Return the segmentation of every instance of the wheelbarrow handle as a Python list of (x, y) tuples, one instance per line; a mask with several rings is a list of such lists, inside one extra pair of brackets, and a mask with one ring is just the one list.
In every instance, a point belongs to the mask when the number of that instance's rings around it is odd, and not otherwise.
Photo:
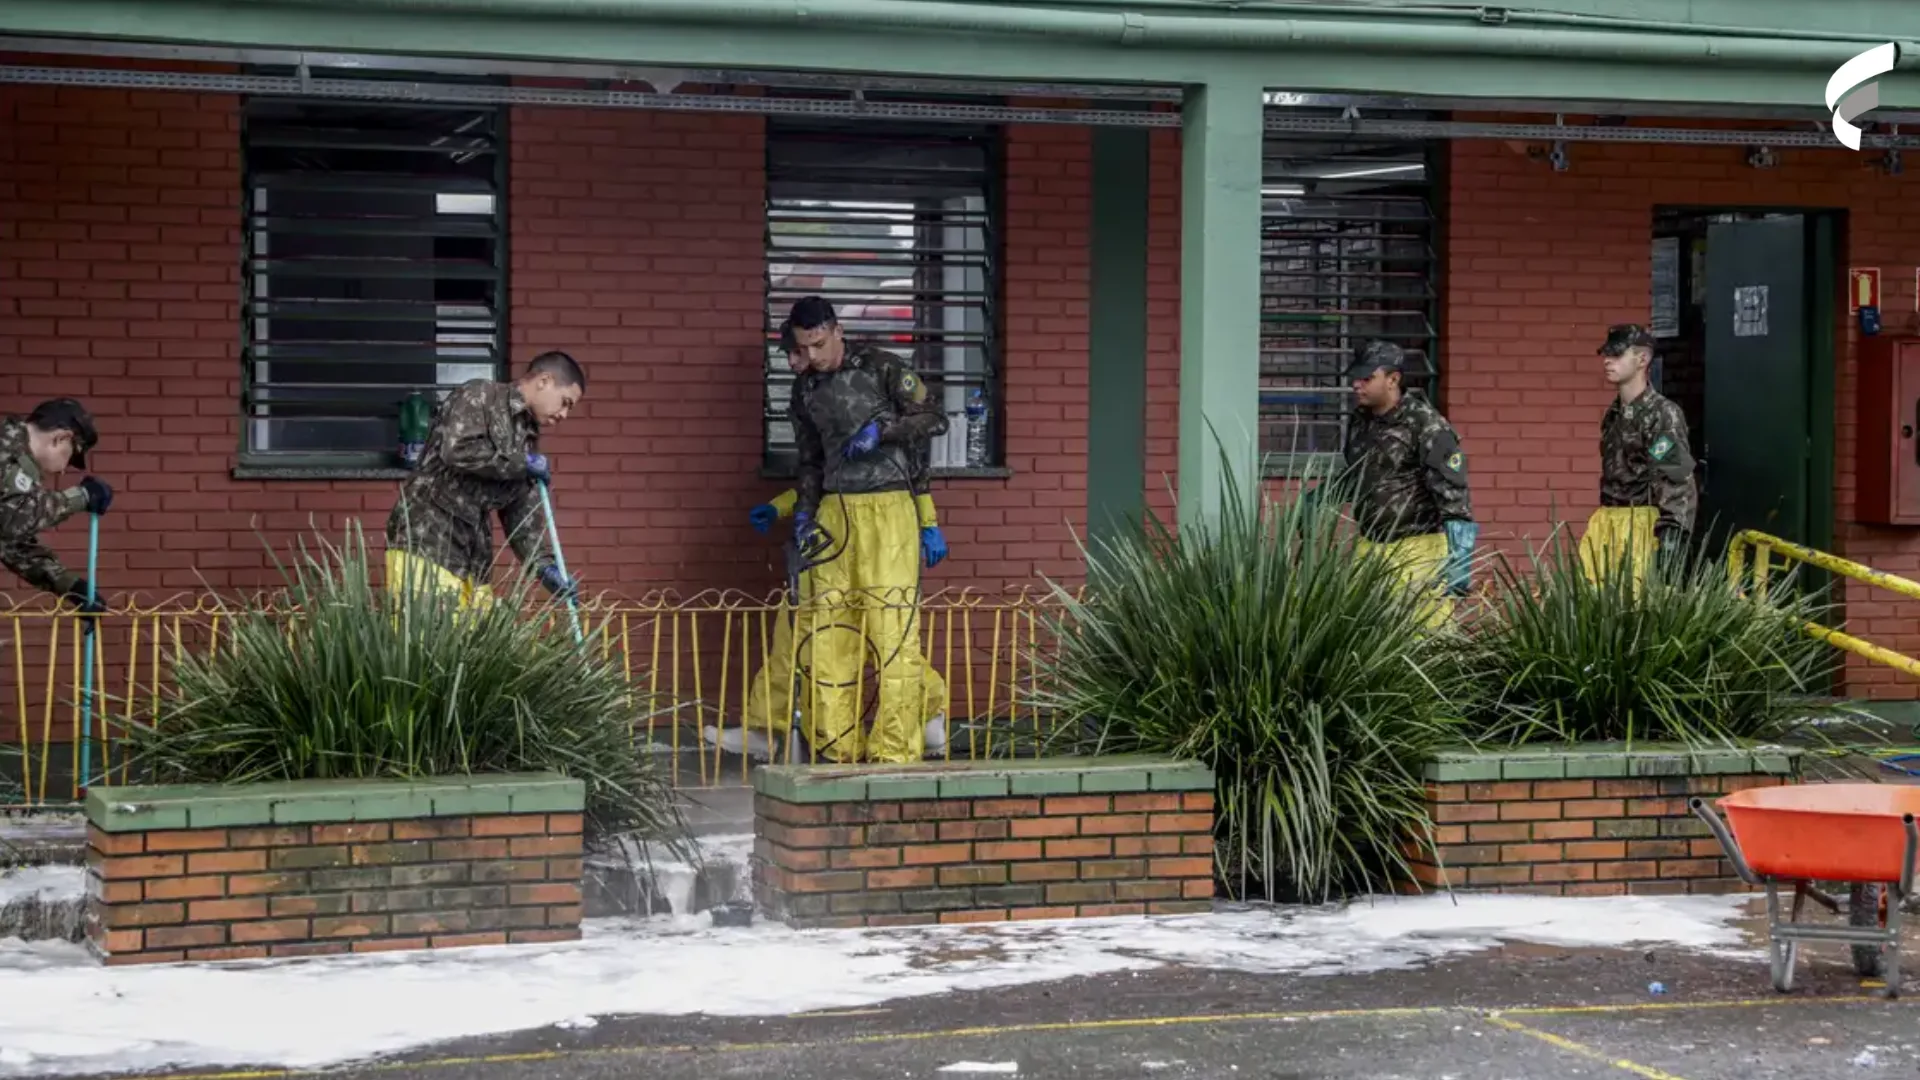
[[(1741, 850), (1717, 812), (1702, 797), (1696, 796), (1689, 799), (1689, 806), (1693, 813), (1705, 822), (1722, 847), (1738, 876), (1748, 885), (1757, 886), (1763, 884), (1747, 863)], [(1908, 854), (1910, 868), (1914, 851), (1914, 840), (1920, 833), (1910, 835)]]
[(1916, 858), (1920, 853), (1920, 825), (1916, 825), (1915, 816), (1911, 813), (1903, 814), (1903, 824), (1907, 837), (1902, 866), (1902, 877), (1898, 885), (1902, 899), (1912, 895), (1916, 868)]

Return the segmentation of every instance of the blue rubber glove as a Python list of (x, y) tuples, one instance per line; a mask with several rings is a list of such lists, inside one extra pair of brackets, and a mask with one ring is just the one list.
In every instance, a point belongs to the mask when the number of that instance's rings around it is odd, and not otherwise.
[(871, 452), (879, 445), (880, 431), (878, 422), (870, 421), (856, 432), (848, 441), (843, 449), (843, 457), (849, 460)]
[(550, 485), (551, 479), (550, 467), (547, 459), (544, 455), (536, 453), (528, 453), (526, 457), (527, 470), (530, 478), (544, 485)]
[(763, 503), (752, 508), (749, 513), (749, 521), (754, 530), (763, 535), (767, 533), (778, 518), (778, 511), (771, 504)]
[(808, 511), (796, 511), (794, 515), (793, 534), (793, 541), (795, 549), (804, 556), (809, 552), (809, 548), (814, 539), (814, 526), (812, 516)]
[(549, 564), (540, 573), (540, 583), (559, 599), (571, 601), (578, 601), (578, 584), (561, 573), (557, 565)]
[(1478, 527), (1476, 522), (1450, 519), (1444, 526), (1448, 547), (1445, 575), (1447, 591), (1454, 596), (1466, 596), (1470, 590), (1472, 571), (1471, 556), (1477, 540)]
[(948, 547), (940, 528), (936, 526), (923, 527), (920, 534), (922, 552), (925, 568), (932, 569), (948, 556)]

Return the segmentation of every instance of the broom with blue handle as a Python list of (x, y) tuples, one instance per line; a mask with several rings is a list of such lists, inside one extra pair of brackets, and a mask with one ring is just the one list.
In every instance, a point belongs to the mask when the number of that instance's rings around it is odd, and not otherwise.
[[(82, 644), (85, 653), (83, 663), (84, 679), (82, 693), (81, 768), (79, 783), (82, 789), (89, 787), (91, 772), (91, 718), (93, 709), (95, 652), (94, 635), (97, 618), (89, 614), (85, 619)], [(87, 578), (86, 610), (90, 613), (97, 595), (96, 581), (100, 515), (96, 512), (89, 514), (89, 544)]]
[[(558, 534), (556, 521), (549, 489), (550, 477), (544, 455), (528, 454), (530, 472), (540, 493), (550, 543), (554, 553), (555, 565), (563, 582), (571, 586), (572, 580), (567, 570)], [(584, 634), (573, 589), (569, 588), (566, 593), (566, 600), (569, 607), (577, 641), (584, 645)]]

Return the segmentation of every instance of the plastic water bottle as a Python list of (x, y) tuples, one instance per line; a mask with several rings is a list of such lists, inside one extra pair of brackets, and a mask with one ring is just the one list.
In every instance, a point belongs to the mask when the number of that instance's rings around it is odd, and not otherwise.
[(399, 421), (399, 457), (404, 468), (416, 468), (430, 432), (434, 404), (425, 394), (417, 392), (408, 397), (402, 404)]
[(969, 397), (966, 407), (966, 454), (968, 467), (978, 468), (986, 466), (988, 457), (987, 440), (988, 406), (982, 389), (976, 388)]

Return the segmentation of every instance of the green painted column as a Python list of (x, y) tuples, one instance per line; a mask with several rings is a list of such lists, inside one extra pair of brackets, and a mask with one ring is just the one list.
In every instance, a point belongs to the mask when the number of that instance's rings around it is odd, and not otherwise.
[(1237, 77), (1186, 87), (1182, 133), (1181, 356), (1178, 495), (1180, 525), (1218, 520), (1230, 468), (1244, 498), (1257, 496), (1261, 190), (1263, 137), (1263, 86), (1250, 79)]
[(1088, 531), (1094, 539), (1110, 536), (1127, 521), (1138, 521), (1143, 515), (1146, 431), (1147, 301), (1150, 135), (1146, 129), (1095, 128), (1092, 149), (1090, 247)]

